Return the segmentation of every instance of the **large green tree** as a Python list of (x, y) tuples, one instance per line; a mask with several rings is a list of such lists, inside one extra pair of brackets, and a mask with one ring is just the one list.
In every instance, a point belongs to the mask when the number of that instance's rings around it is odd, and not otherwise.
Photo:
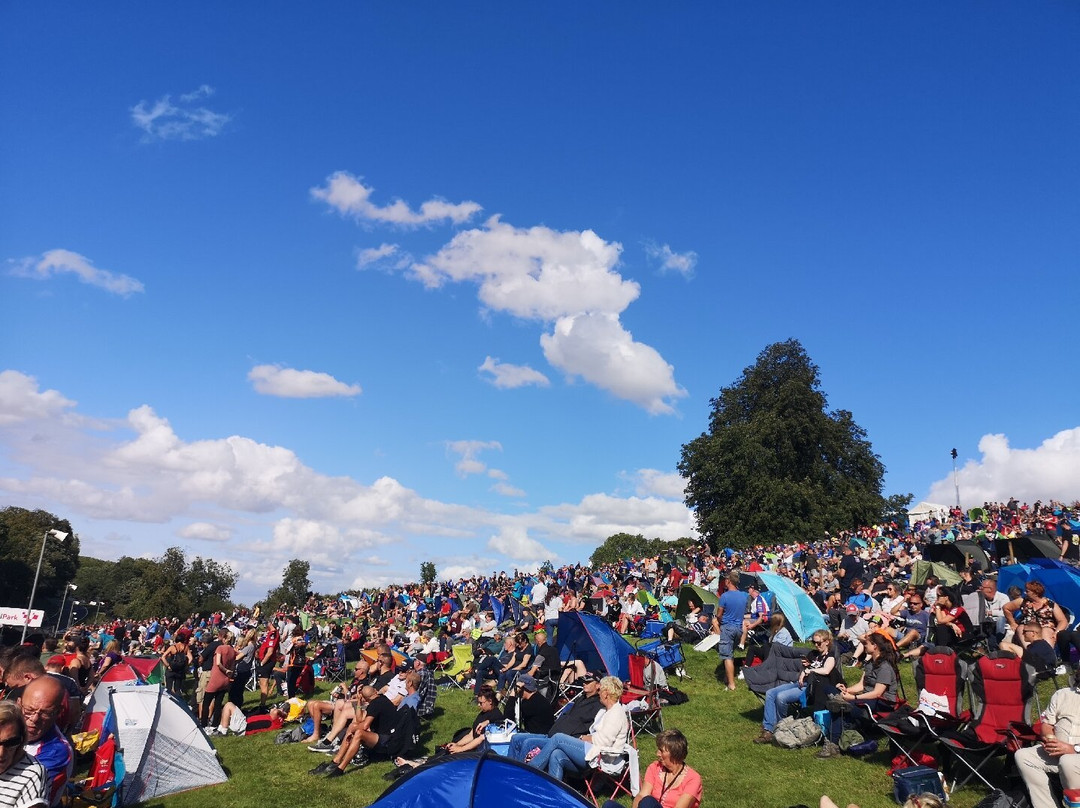
[(694, 544), (694, 540), (687, 537), (669, 541), (658, 538), (646, 539), (643, 535), (621, 532), (610, 536), (590, 555), (590, 563), (593, 567), (608, 564), (617, 563), (625, 559), (650, 557), (668, 552), (679, 552)]
[(272, 611), (283, 605), (287, 605), (298, 608), (306, 602), (311, 588), (311, 583), (309, 578), (310, 562), (298, 559), (292, 559), (285, 568), (281, 585), (269, 591), (263, 603), (264, 611)]
[(708, 431), (683, 446), (679, 470), (688, 481), (686, 502), (695, 512), (698, 529), (714, 549), (724, 546), (742, 547), (779, 540), (817, 540), (824, 534), (875, 522), (883, 512), (882, 482), (885, 470), (863, 430), (846, 410), (828, 411), (817, 368), (799, 342), (793, 339), (767, 346), (732, 386), (723, 388), (713, 401)]
[[(25, 608), (28, 603), (39, 558), (42, 562), (35, 598), (35, 608), (49, 610), (58, 608), (63, 598), (64, 587), (75, 578), (79, 565), (79, 540), (68, 521), (43, 510), (32, 511), (17, 507), (8, 507), (0, 510), (0, 606)], [(45, 539), (46, 532), (55, 529), (69, 534), (63, 542), (51, 537)]]

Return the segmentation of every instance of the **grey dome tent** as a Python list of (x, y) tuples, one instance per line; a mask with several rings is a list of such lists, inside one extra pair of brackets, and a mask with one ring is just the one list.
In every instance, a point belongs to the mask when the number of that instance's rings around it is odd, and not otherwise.
[(419, 767), (390, 786), (370, 808), (487, 808), (494, 806), (527, 806), (531, 808), (593, 808), (593, 804), (565, 784), (537, 769), (491, 752), (475, 754), (455, 755)]

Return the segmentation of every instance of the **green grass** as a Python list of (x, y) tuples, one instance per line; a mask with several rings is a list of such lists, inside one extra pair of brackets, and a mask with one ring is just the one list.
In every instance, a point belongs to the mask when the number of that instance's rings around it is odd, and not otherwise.
[[(817, 749), (790, 750), (752, 744), (760, 730), (761, 704), (742, 684), (736, 692), (727, 693), (714, 677), (717, 660), (715, 653), (699, 654), (686, 646), (687, 668), (693, 678), (679, 685), (691, 697), (689, 703), (665, 709), (665, 726), (682, 730), (690, 741), (689, 763), (703, 775), (705, 793), (704, 805), (710, 808), (784, 808), (802, 803), (815, 808), (822, 793), (828, 793), (840, 806), (853, 802), (865, 808), (883, 808), (894, 805), (891, 797), (892, 779), (885, 773), (895, 752), (883, 738), (879, 753), (858, 760), (844, 756), (823, 760), (814, 758)], [(376, 763), (332, 781), (307, 775), (307, 770), (328, 758), (308, 752), (303, 745), (274, 745), (275, 732), (255, 736), (214, 739), (230, 779), (226, 784), (188, 792), (149, 804), (171, 808), (202, 808), (207, 805), (227, 805), (231, 808), (264, 808), (268, 805), (338, 808), (369, 805), (389, 786), (382, 776), (393, 767), (389, 762)], [(437, 716), (426, 728), (423, 739), (428, 751), (437, 743), (446, 742), (457, 728), (470, 724), (476, 711), (462, 691), (439, 690)], [(952, 797), (955, 808), (972, 808), (985, 793), (970, 785)], [(641, 736), (638, 741), (642, 770), (654, 758), (655, 746), (651, 737)], [(915, 693), (910, 664), (900, 667), (909, 698)], [(1046, 699), (1052, 691), (1052, 683), (1045, 683), (1041, 691)]]

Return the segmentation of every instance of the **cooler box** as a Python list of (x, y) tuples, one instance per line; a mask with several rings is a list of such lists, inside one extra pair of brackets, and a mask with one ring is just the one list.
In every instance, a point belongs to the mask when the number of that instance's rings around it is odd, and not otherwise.
[(681, 643), (667, 643), (661, 639), (638, 646), (638, 651), (654, 659), (665, 669), (683, 663), (684, 659)]
[(892, 776), (894, 781), (894, 798), (898, 804), (903, 805), (910, 796), (926, 793), (933, 794), (947, 802), (947, 798), (941, 779), (937, 770), (926, 766), (914, 766), (895, 771)]

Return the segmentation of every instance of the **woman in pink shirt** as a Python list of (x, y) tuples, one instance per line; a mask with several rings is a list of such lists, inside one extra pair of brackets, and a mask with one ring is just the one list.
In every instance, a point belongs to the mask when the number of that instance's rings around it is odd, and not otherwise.
[[(703, 786), (700, 774), (686, 764), (689, 746), (686, 738), (677, 728), (659, 732), (656, 737), (656, 760), (648, 766), (641, 784), (641, 788), (633, 803), (633, 808), (698, 808), (703, 798)], [(619, 803), (609, 800), (603, 808), (611, 808)]]

